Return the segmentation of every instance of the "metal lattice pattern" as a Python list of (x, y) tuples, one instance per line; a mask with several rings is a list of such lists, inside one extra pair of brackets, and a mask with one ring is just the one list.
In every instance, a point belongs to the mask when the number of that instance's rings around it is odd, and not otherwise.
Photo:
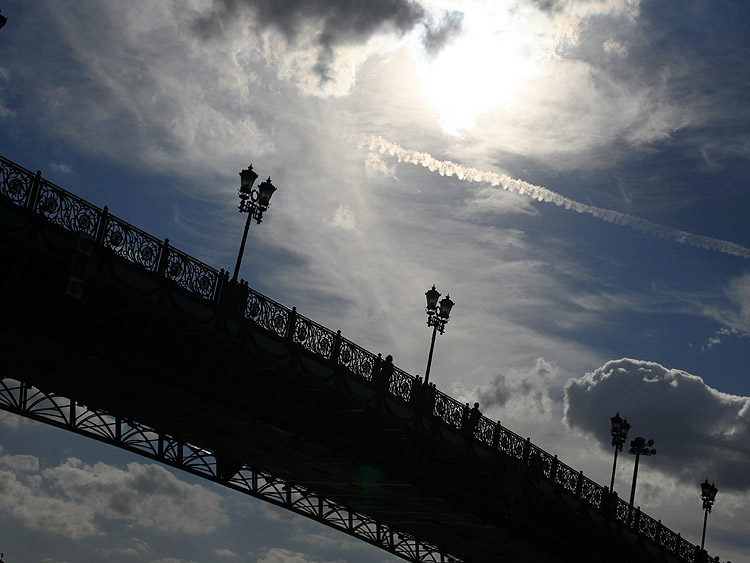
[(306, 488), (243, 465), (234, 475), (227, 477), (221, 475), (219, 458), (212, 451), (180, 441), (134, 421), (127, 421), (100, 410), (91, 410), (65, 397), (47, 393), (17, 380), (6, 378), (0, 381), (0, 409), (62, 428), (113, 445), (219, 483), (246, 494), (284, 508), (360, 539), (414, 563), (461, 563), (462, 559), (443, 552), (435, 546), (394, 530), (385, 523), (323, 498)]
[[(164, 276), (186, 291), (208, 300), (219, 301), (225, 292), (238, 290), (243, 299), (239, 310), (244, 317), (258, 327), (286, 339), (313, 354), (343, 367), (370, 382), (376, 361), (376, 355), (307, 318), (250, 288), (242, 282), (231, 287), (227, 272), (217, 270), (170, 246), (168, 240), (163, 242), (98, 208), (46, 180), (0, 156), (0, 193), (15, 204), (35, 211), (65, 229), (90, 235), (99, 243), (118, 256)], [(473, 437), (486, 446), (527, 464), (555, 485), (592, 507), (605, 511), (610, 497), (607, 488), (599, 485), (498, 423), (482, 416), (472, 431)], [(634, 522), (627, 503), (618, 498), (613, 511), (614, 518), (621, 524), (641, 533), (672, 555), (684, 561), (692, 561), (698, 548), (646, 515), (640, 514), (641, 525)], [(430, 413), (449, 426), (461, 429), (465, 405), (435, 389)], [(418, 387), (413, 376), (396, 368), (387, 391), (404, 402), (412, 403), (412, 395)], [(47, 407), (53, 410), (63, 407), (56, 403)], [(391, 539), (393, 550), (400, 543)], [(376, 533), (371, 543), (381, 541)]]

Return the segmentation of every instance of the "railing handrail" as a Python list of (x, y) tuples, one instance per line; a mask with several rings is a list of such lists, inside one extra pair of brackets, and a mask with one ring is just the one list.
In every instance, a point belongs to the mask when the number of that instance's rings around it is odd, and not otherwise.
[[(217, 269), (171, 246), (168, 239), (162, 241), (109, 213), (107, 207), (99, 208), (55, 184), (43, 179), (40, 171), (34, 173), (0, 155), (0, 194), (17, 205), (28, 208), (69, 231), (85, 233), (118, 256), (163, 276), (185, 290), (208, 300), (217, 301), (221, 296), (221, 288), (228, 283), (228, 272)], [(682, 560), (693, 563), (700, 549), (638, 509), (631, 511), (629, 504), (566, 464), (500, 424), (480, 415), (468, 429), (468, 434), (490, 448), (536, 468), (537, 473), (594, 508), (611, 511), (614, 518)], [(245, 318), (261, 328), (288, 339), (304, 349), (348, 370), (374, 384), (375, 372), (384, 360), (342, 336), (340, 331), (335, 332), (249, 287), (246, 282), (239, 282), (246, 291), (240, 310)], [(395, 366), (388, 380), (388, 393), (418, 408), (428, 406), (432, 415), (458, 430), (466, 429), (467, 407), (433, 386), (416, 385), (420, 380)]]

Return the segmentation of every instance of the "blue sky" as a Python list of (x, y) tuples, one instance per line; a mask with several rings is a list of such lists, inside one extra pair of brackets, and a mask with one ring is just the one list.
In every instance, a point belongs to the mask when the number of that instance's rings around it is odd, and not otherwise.
[[(606, 485), (610, 476), (609, 417), (618, 411), (632, 423), (631, 435), (653, 438), (659, 453), (640, 464), (637, 502), (645, 511), (698, 544), (702, 521), (698, 484), (708, 477), (720, 488), (705, 544), (711, 553), (734, 561), (748, 560), (750, 389), (747, 367), (750, 327), (750, 104), (747, 100), (750, 9), (744, 2), (564, 1), (465, 2), (400, 0), (385, 2), (206, 0), (150, 2), (15, 0), (0, 6), (9, 23), (0, 32), (0, 154), (43, 176), (216, 267), (233, 268), (244, 219), (237, 211), (238, 172), (249, 164), (279, 187), (261, 226), (252, 225), (241, 275), (257, 289), (373, 351), (392, 355), (399, 368), (423, 375), (429, 343), (423, 294), (433, 284), (457, 303), (445, 333), (438, 340), (430, 379), (459, 399), (479, 401), (483, 412)], [(387, 555), (233, 493), (49, 428), (3, 416), (0, 477), (15, 501), (0, 508), (6, 561), (243, 561), (285, 563), (392, 560)], [(214, 507), (205, 515), (174, 505), (185, 521), (177, 521), (130, 484), (143, 474), (160, 483), (167, 507), (177, 494)], [(98, 496), (75, 494), (76, 479), (89, 480), (106, 490), (131, 491), (132, 496), (118, 512)], [(615, 489), (628, 496), (633, 457), (622, 455)], [(49, 515), (63, 510), (76, 515), (77, 526)]]

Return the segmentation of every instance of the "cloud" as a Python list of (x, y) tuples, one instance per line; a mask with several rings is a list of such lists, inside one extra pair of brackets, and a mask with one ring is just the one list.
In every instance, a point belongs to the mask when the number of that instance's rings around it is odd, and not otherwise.
[(554, 404), (550, 394), (550, 390), (558, 372), (558, 367), (554, 362), (550, 362), (540, 357), (535, 360), (531, 367), (524, 369), (512, 369), (506, 374), (498, 374), (488, 384), (478, 386), (468, 393), (458, 390), (458, 395), (462, 396), (465, 402), (480, 402), (480, 408), (485, 414), (498, 413), (503, 418), (515, 419), (534, 418), (544, 420), (550, 420), (554, 409)]
[(29, 455), (11, 455), (0, 457), (0, 464), (4, 465), (15, 471), (26, 473), (37, 472), (39, 469), (39, 460), (35, 456)]
[(750, 258), (750, 249), (735, 243), (694, 234), (656, 223), (631, 215), (578, 202), (546, 188), (513, 178), (505, 174), (469, 167), (450, 161), (440, 160), (425, 152), (407, 149), (378, 136), (369, 136), (366, 141), (371, 150), (396, 157), (399, 161), (424, 167), (443, 176), (454, 176), (463, 181), (482, 183), (500, 187), (505, 190), (523, 195), (535, 200), (552, 204), (582, 214), (587, 214), (606, 222), (629, 227), (637, 231), (662, 239), (744, 258)]
[(332, 226), (343, 230), (354, 231), (356, 230), (356, 226), (355, 215), (348, 205), (342, 203), (336, 210), (332, 219), (326, 221), (326, 223)]
[(133, 525), (178, 534), (203, 534), (212, 532), (229, 521), (220, 506), (221, 497), (198, 485), (191, 485), (179, 480), (161, 466), (131, 463), (124, 469), (101, 463), (90, 466), (74, 458), (69, 458), (59, 466), (38, 470), (38, 460), (29, 456), (5, 456), (2, 463), (22, 473), (0, 470), (0, 492), (5, 500), (0, 510), (10, 513), (32, 530), (60, 535), (73, 539), (102, 535), (100, 520), (121, 520)]
[(319, 559), (311, 557), (305, 554), (282, 548), (271, 548), (266, 551), (265, 554), (257, 559), (257, 563), (322, 563)]
[(449, 11), (444, 13), (438, 21), (426, 24), (424, 35), (422, 40), (426, 51), (431, 55), (435, 55), (447, 45), (449, 44), (461, 33), (463, 24), (463, 13), (456, 11)]
[[(346, 49), (366, 45), (377, 35), (389, 35), (402, 36), (425, 19), (425, 11), (419, 3), (408, 0), (376, 1), (359, 0), (355, 2), (336, 0), (293, 0), (281, 3), (271, 0), (214, 0), (210, 7), (192, 18), (191, 29), (205, 39), (220, 37), (235, 27), (234, 22), (238, 19), (254, 26), (276, 45), (274, 59), (285, 58), (292, 59), (297, 68), (315, 75), (315, 83), (322, 93), (347, 94), (352, 84), (352, 72), (345, 72), (338, 63), (342, 59), (348, 59), (355, 66), (370, 54), (365, 51), (353, 59)], [(309, 57), (308, 50), (316, 54)]]
[(610, 449), (609, 418), (618, 412), (632, 424), (630, 439), (639, 436), (654, 440), (658, 453), (648, 464), (685, 483), (695, 484), (706, 477), (728, 490), (750, 490), (750, 398), (722, 393), (706, 385), (702, 378), (679, 370), (666, 368), (656, 363), (631, 359), (611, 361), (579, 378), (570, 380), (565, 387), (565, 418), (569, 426), (580, 429), (593, 435), (603, 448)]
[(225, 548), (215, 549), (214, 554), (220, 557), (228, 558), (233, 559), (239, 558), (239, 555), (232, 551), (228, 549)]

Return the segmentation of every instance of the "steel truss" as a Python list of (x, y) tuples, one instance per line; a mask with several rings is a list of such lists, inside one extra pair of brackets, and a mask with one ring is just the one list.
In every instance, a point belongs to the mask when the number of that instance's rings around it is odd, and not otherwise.
[(223, 457), (207, 449), (182, 441), (136, 421), (123, 419), (100, 409), (91, 409), (64, 396), (45, 392), (27, 383), (7, 377), (0, 380), (0, 409), (69, 431), (128, 451), (187, 472), (301, 515), (384, 550), (412, 563), (463, 563), (463, 559), (441, 551), (438, 547), (391, 528), (388, 524), (324, 498), (305, 487)]

